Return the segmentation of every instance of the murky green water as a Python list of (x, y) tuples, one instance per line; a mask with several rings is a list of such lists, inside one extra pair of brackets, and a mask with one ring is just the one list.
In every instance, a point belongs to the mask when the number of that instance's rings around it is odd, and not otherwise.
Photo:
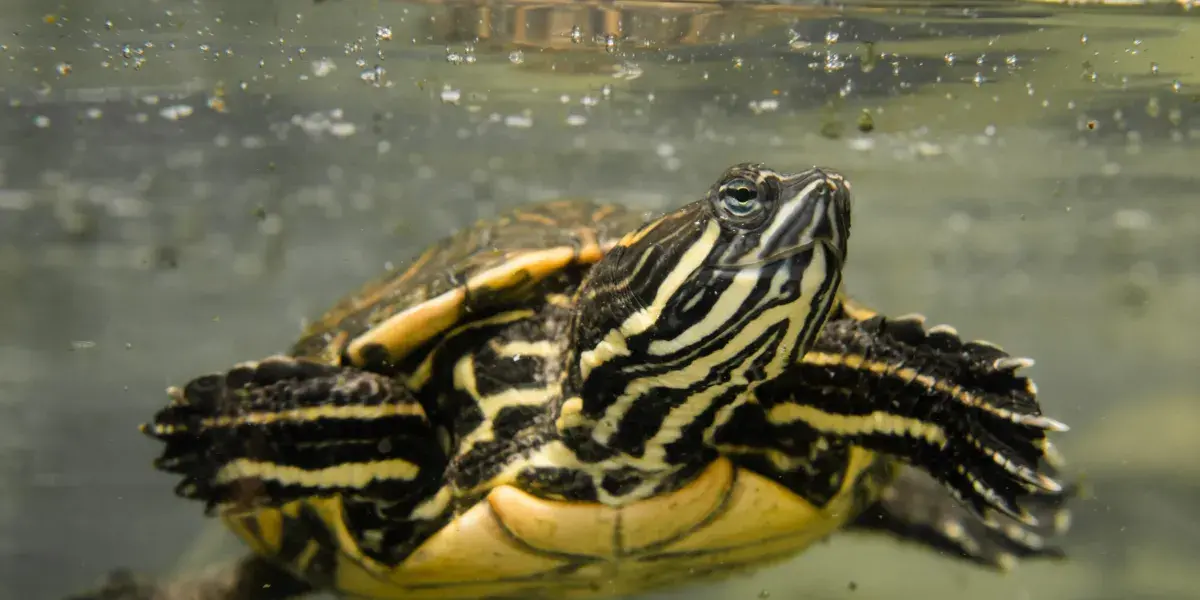
[(412, 3), (374, 1), (4, 2), (0, 8), (0, 281), (0, 598), (50, 599), (93, 583), (113, 565), (162, 573), (236, 555), (239, 547), (204, 521), (199, 507), (171, 496), (172, 480), (148, 468), (156, 448), (133, 429), (160, 405), (164, 386), (285, 347), (304, 320), (390, 262), (400, 263), (448, 230), (532, 199), (583, 194), (659, 210), (692, 199), (733, 162), (834, 166), (852, 178), (858, 200), (848, 282), (856, 296), (892, 314), (916, 311), (1039, 360), (1034, 373), (1047, 411), (1074, 426), (1059, 445), (1091, 490), (1077, 506), (1066, 564), (1028, 564), (1003, 577), (885, 540), (842, 536), (785, 565), (718, 586), (662, 594), (661, 598), (790, 598), (1200, 599), (1200, 376), (1196, 310), (1200, 297), (1200, 13), (1183, 6), (1096, 8), (992, 2), (719, 8), (707, 3)]

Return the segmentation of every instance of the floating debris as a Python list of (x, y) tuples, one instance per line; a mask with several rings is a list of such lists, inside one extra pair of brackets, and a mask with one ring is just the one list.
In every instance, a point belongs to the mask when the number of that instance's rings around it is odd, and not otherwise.
[(323, 57), (312, 62), (310, 66), (313, 76), (320, 78), (327, 76), (337, 69), (336, 63), (331, 58)]
[(788, 31), (789, 38), (788, 45), (791, 50), (800, 50), (808, 48), (812, 46), (811, 42), (803, 38), (801, 34), (793, 29)]
[(860, 132), (864, 133), (868, 133), (874, 130), (875, 126), (873, 117), (868, 109), (863, 109), (861, 112), (857, 121), (857, 127)]
[(629, 62), (624, 62), (614, 67), (614, 71), (613, 78), (627, 80), (632, 80), (640, 78), (645, 72), (635, 63)]
[(779, 105), (779, 101), (776, 99), (765, 99), (763, 100), (751, 101), (747, 104), (749, 108), (754, 114), (759, 115), (765, 113), (778, 111)]
[(375, 67), (363, 70), (360, 74), (360, 79), (365, 83), (367, 83), (377, 87), (382, 85), (387, 71), (380, 65), (376, 65)]
[(526, 113), (515, 115), (509, 115), (504, 118), (504, 124), (509, 127), (516, 128), (530, 128), (533, 124), (532, 115), (527, 112)]
[(180, 104), (179, 105), (167, 106), (160, 110), (159, 114), (165, 119), (172, 121), (177, 121), (189, 117), (194, 113), (194, 109), (191, 105)]
[(451, 88), (449, 85), (445, 85), (440, 95), (440, 98), (443, 103), (458, 105), (461, 99), (461, 90)]
[(331, 123), (329, 127), (329, 133), (335, 137), (344, 139), (356, 133), (356, 125), (351, 122), (340, 122), (338, 123)]

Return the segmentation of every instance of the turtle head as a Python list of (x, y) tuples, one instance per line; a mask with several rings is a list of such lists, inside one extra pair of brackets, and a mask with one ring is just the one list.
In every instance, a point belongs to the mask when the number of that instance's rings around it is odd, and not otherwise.
[(850, 188), (840, 174), (817, 168), (794, 174), (779, 173), (759, 165), (741, 164), (728, 169), (703, 198), (627, 234), (593, 269), (580, 289), (571, 339), (559, 429), (579, 447), (593, 445), (597, 454), (617, 453), (639, 459), (646, 466), (672, 461), (672, 448), (693, 452), (722, 409), (745, 397), (746, 390), (779, 374), (784, 367), (807, 351), (827, 318), (839, 289), (850, 227)]

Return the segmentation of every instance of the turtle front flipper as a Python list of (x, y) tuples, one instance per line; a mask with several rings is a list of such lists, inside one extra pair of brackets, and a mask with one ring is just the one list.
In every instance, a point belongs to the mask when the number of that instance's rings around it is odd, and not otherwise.
[(1068, 512), (1063, 505), (1070, 496), (1061, 494), (1029, 496), (1023, 504), (1023, 509), (1037, 518), (1039, 525), (1032, 527), (998, 514), (990, 521), (982, 520), (965, 508), (935, 480), (913, 467), (904, 467), (897, 478), (883, 491), (879, 501), (857, 517), (849, 526), (849, 530), (878, 531), (986, 566), (1007, 570), (1013, 567), (1018, 559), (1043, 557), (1060, 558), (1064, 556), (1062, 549), (1052, 540), (1068, 527)]
[(1067, 430), (1063, 424), (1042, 415), (1033, 383), (1015, 371), (1033, 361), (1014, 357), (986, 342), (964, 342), (951, 327), (941, 326), (926, 329), (920, 317), (888, 319), (850, 305), (837, 310), (810, 351), (781, 378), (759, 388), (758, 396), (773, 426), (782, 431), (834, 438), (897, 458), (932, 475), (980, 519), (991, 520), (997, 510), (1028, 527), (1039, 526), (1039, 518), (1026, 507), (1023, 499), (1032, 496), (1059, 497), (1067, 492), (1042, 465), (1055, 463), (1057, 455), (1045, 432)]
[(295, 500), (342, 495), (383, 502), (389, 507), (413, 506), (437, 492), (447, 461), (423, 407), (402, 384), (379, 374), (306, 360), (282, 356), (240, 365), (225, 373), (198, 377), (182, 388), (168, 390), (173, 401), (141, 429), (166, 445), (155, 464), (159, 469), (184, 476), (176, 491), (180, 496), (204, 501), (209, 512), (250, 511), (264, 507), (278, 507)]
[(127, 570), (115, 570), (109, 574), (107, 581), (95, 590), (70, 596), (63, 600), (289, 600), (303, 596), (314, 590), (310, 585), (299, 580), (282, 568), (261, 557), (250, 556), (235, 563), (221, 565), (189, 577), (154, 582), (136, 575)]

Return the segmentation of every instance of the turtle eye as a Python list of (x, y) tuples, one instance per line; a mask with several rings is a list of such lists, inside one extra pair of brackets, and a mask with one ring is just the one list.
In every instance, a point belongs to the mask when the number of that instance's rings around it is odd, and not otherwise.
[(757, 184), (749, 179), (740, 177), (729, 180), (720, 186), (717, 196), (717, 203), (720, 209), (732, 220), (743, 222), (752, 219), (764, 210), (764, 203)]

